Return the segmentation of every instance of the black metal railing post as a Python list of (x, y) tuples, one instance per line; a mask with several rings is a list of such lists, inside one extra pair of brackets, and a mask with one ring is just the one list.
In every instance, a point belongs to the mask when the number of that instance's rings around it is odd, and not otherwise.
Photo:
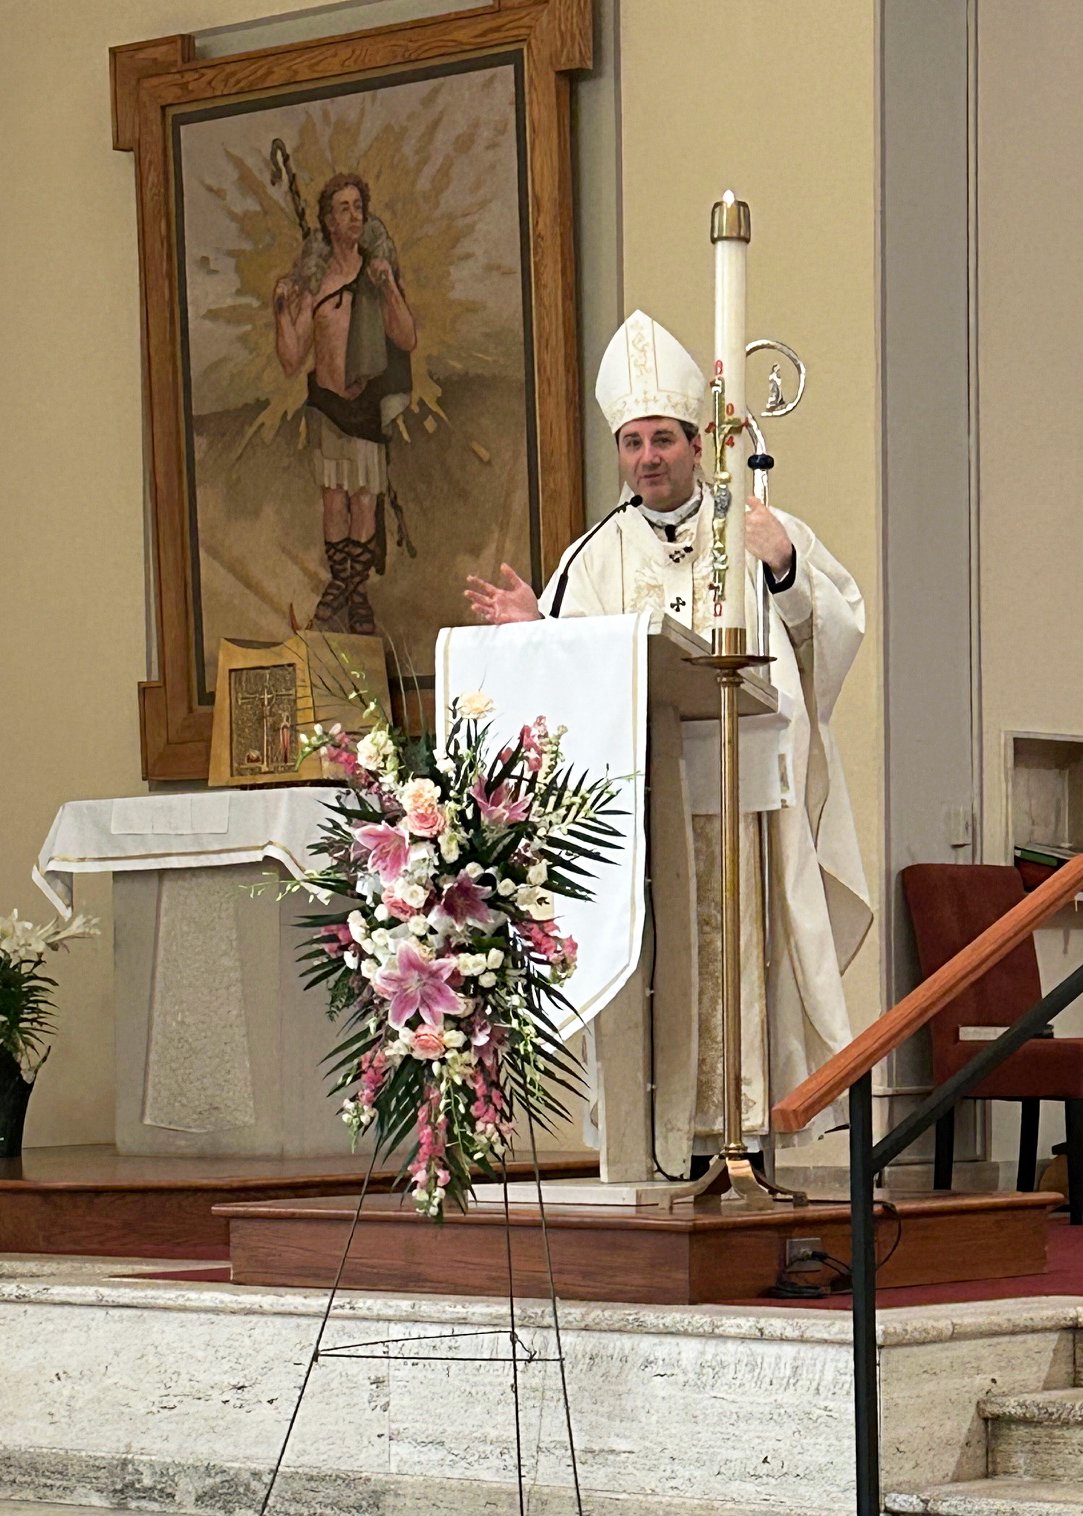
[(1083, 969), (1081, 965), (958, 1071), (933, 1090), (905, 1120), (874, 1144), (872, 1125), (872, 1074), (867, 1071), (850, 1088), (850, 1161), (852, 1305), (854, 1377), (856, 1516), (880, 1516), (879, 1403), (876, 1328), (875, 1176), (1047, 1024), (1083, 994)]
[(855, 1424), (856, 1516), (880, 1516), (879, 1409), (876, 1328), (876, 1277), (872, 1111), (872, 1075), (866, 1072), (850, 1089), (850, 1158), (852, 1309)]

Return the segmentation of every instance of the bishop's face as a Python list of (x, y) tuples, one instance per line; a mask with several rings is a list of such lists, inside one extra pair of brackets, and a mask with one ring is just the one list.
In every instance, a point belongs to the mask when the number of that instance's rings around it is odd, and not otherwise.
[(622, 478), (635, 494), (639, 494), (648, 508), (658, 511), (675, 510), (690, 498), (695, 487), (695, 469), (701, 453), (701, 443), (698, 435), (689, 441), (679, 421), (668, 417), (647, 417), (624, 423), (617, 436), (618, 453)]

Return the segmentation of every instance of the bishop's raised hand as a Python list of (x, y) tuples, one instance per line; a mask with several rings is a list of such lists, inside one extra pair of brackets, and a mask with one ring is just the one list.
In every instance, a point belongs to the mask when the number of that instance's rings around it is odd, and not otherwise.
[(468, 576), (465, 595), (478, 619), (491, 624), (502, 624), (542, 619), (537, 598), (531, 586), (525, 581), (507, 563), (501, 563), (502, 585), (494, 585), (475, 576)]

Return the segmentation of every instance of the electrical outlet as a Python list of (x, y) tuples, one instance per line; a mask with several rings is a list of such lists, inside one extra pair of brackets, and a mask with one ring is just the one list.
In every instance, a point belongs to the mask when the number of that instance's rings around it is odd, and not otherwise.
[(804, 1238), (787, 1238), (785, 1244), (785, 1268), (787, 1272), (816, 1271), (821, 1267), (820, 1263), (810, 1256), (813, 1252), (823, 1251), (822, 1240), (818, 1237), (806, 1237)]

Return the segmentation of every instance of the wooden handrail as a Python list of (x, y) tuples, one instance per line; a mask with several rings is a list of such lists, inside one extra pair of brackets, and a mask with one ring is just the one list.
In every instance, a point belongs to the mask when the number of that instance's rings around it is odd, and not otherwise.
[(859, 1079), (1024, 940), (1053, 913), (1083, 890), (1083, 854), (1072, 859), (941, 967), (772, 1108), (772, 1127), (778, 1131), (794, 1132), (802, 1129), (810, 1120), (846, 1092)]

